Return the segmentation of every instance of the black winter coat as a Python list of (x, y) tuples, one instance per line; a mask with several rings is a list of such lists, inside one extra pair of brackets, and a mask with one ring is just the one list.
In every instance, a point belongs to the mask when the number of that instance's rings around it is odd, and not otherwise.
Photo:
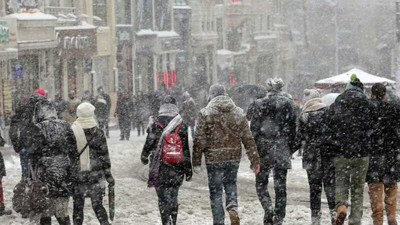
[(64, 121), (56, 119), (53, 117), (41, 121), (35, 125), (38, 127), (39, 133), (34, 134), (32, 147), (29, 151), (30, 156), (33, 163), (33, 170), (37, 169), (38, 179), (44, 182), (48, 185), (50, 197), (66, 197), (71, 195), (73, 190), (73, 175), (74, 177), (72, 163), (76, 158), (77, 153), (75, 149), (76, 143), (74, 135), (68, 123)]
[[(183, 162), (175, 164), (169, 164), (161, 162), (159, 173), (159, 178), (158, 185), (166, 187), (176, 187), (182, 185), (185, 174), (188, 178), (192, 176), (192, 170), (191, 159), (188, 140), (188, 129), (186, 124), (184, 123), (181, 127), (178, 133), (182, 141), (184, 157)], [(146, 140), (145, 144), (142, 151), (141, 157), (145, 159), (149, 158), (149, 156), (151, 161), (157, 147), (158, 141), (161, 136), (163, 129), (155, 123), (151, 123), (147, 131), (148, 134)], [(159, 121), (165, 128), (173, 118), (168, 116), (158, 116), (155, 120)]]
[(15, 114), (11, 117), (11, 121), (9, 133), (10, 138), (15, 151), (18, 153), (23, 149), (29, 149), (32, 145), (32, 137), (39, 131), (35, 125), (32, 120), (33, 118), (33, 113), (35, 106), (38, 102), (49, 102), (45, 97), (35, 94), (30, 97), (29, 101), (25, 104), (20, 106), (15, 110)]
[[(287, 97), (285, 93), (270, 93), (266, 98), (255, 101), (255, 106), (252, 111), (252, 119), (250, 127), (257, 145), (258, 150), (262, 164), (274, 164), (283, 166), (285, 168), (290, 168), (291, 166), (290, 156), (294, 153), (295, 149), (296, 131), (296, 119), (295, 108), (293, 100)], [(271, 143), (278, 143), (280, 149), (271, 149)]]
[(333, 135), (333, 141), (339, 146), (337, 156), (348, 158), (359, 158), (369, 156), (371, 149), (371, 137), (373, 130), (375, 106), (367, 97), (360, 88), (353, 87), (345, 91), (345, 92), (338, 96), (334, 103), (330, 106), (329, 115), (329, 125)]
[(319, 110), (310, 112), (303, 113), (299, 118), (298, 129), (296, 138), (297, 138), (296, 142), (297, 146), (296, 149), (300, 149), (301, 146), (304, 146), (303, 159), (303, 168), (309, 170), (317, 170), (325, 166), (322, 163), (322, 158), (327, 159), (333, 158), (334, 154), (333, 150), (335, 146), (331, 142), (331, 138), (332, 134), (329, 128), (327, 118), (328, 108), (324, 108)]
[(377, 106), (376, 111), (376, 121), (374, 124), (374, 132), (372, 136), (372, 150), (370, 154), (370, 160), (369, 169), (367, 175), (367, 182), (370, 183), (383, 182), (386, 184), (400, 182), (400, 138), (399, 134), (400, 118), (400, 107), (396, 104), (382, 100), (374, 99), (371, 101)]
[[(106, 178), (104, 177), (111, 176), (111, 164), (106, 138), (103, 131), (97, 127), (89, 129), (84, 129), (85, 135), (87, 140), (89, 144), (89, 151), (91, 167), (91, 171), (80, 171), (80, 163), (79, 159), (74, 162), (76, 162), (74, 166), (77, 174), (76, 180), (77, 184), (95, 184)], [(76, 152), (83, 150), (77, 148), (75, 144), (74, 148)]]
[(126, 117), (131, 118), (133, 109), (133, 101), (128, 97), (121, 97), (118, 101), (116, 111), (118, 115), (118, 117)]

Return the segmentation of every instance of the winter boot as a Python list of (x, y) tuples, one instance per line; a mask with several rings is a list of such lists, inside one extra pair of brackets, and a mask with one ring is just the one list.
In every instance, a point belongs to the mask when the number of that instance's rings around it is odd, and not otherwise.
[(6, 215), (10, 215), (12, 214), (12, 210), (10, 209), (5, 208), (5, 207), (4, 205), (0, 205), (0, 216)]
[(344, 205), (340, 205), (342, 206), (339, 206), (337, 210), (336, 225), (343, 225), (345, 220), (347, 216), (347, 207)]
[(51, 217), (44, 217), (40, 219), (40, 225), (51, 225), (52, 224)]
[(229, 210), (229, 214), (231, 222), (231, 225), (240, 225), (240, 219), (238, 214), (237, 209), (238, 208), (234, 207)]
[(385, 209), (387, 214), (388, 224), (391, 225), (396, 225), (398, 224), (396, 220), (396, 212), (397, 204), (396, 206), (397, 191), (398, 189), (397, 184), (386, 184), (385, 186), (384, 184), (385, 200)]
[(336, 211), (334, 210), (330, 210), (331, 224), (334, 225), (336, 224)]
[(263, 224), (266, 225), (273, 225), (273, 214), (269, 212), (265, 212)]
[(383, 198), (382, 200), (384, 186), (383, 183), (372, 183), (367, 186), (369, 187), (368, 192), (370, 198), (370, 202), (371, 206), (373, 223), (375, 225), (383, 225)]

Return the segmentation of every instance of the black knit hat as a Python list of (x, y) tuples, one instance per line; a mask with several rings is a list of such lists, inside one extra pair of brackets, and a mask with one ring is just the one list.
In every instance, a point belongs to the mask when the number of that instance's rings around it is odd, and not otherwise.
[(175, 98), (169, 95), (167, 95), (164, 99), (162, 103), (165, 104), (172, 104), (176, 105), (177, 103)]
[(386, 89), (385, 85), (384, 85), (380, 83), (377, 83), (372, 86), (372, 90), (371, 91), (373, 96), (374, 96), (378, 99), (384, 99), (384, 98), (386, 94)]

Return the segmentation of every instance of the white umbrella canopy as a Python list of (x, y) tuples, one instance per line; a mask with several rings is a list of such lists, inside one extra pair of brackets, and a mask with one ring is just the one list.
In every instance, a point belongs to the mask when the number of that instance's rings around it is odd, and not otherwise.
[(349, 83), (350, 82), (350, 78), (352, 74), (356, 74), (357, 76), (364, 85), (365, 86), (369, 87), (375, 84), (376, 83), (382, 83), (388, 86), (389, 85), (394, 85), (396, 82), (392, 80), (385, 78), (376, 76), (363, 71), (355, 68), (351, 70), (342, 74), (321, 80), (320, 80), (315, 83), (315, 87), (321, 89), (330, 89), (330, 88), (343, 86)]

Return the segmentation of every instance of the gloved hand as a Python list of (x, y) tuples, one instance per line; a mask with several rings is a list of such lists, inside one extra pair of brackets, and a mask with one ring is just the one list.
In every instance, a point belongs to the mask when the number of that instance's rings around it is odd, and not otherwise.
[(201, 173), (202, 169), (201, 171), (201, 166), (197, 166), (193, 167), (194, 174), (195, 173), (197, 174)]
[(107, 174), (109, 175), (106, 175), (106, 180), (108, 183), (110, 188), (111, 187), (115, 186), (115, 181), (112, 175), (111, 174)]
[(191, 170), (187, 172), (186, 171), (185, 177), (186, 175), (186, 180), (187, 182), (191, 181), (193, 173)]
[(148, 157), (142, 156), (141, 155), (141, 160), (142, 164), (146, 165), (150, 162), (149, 161)]

